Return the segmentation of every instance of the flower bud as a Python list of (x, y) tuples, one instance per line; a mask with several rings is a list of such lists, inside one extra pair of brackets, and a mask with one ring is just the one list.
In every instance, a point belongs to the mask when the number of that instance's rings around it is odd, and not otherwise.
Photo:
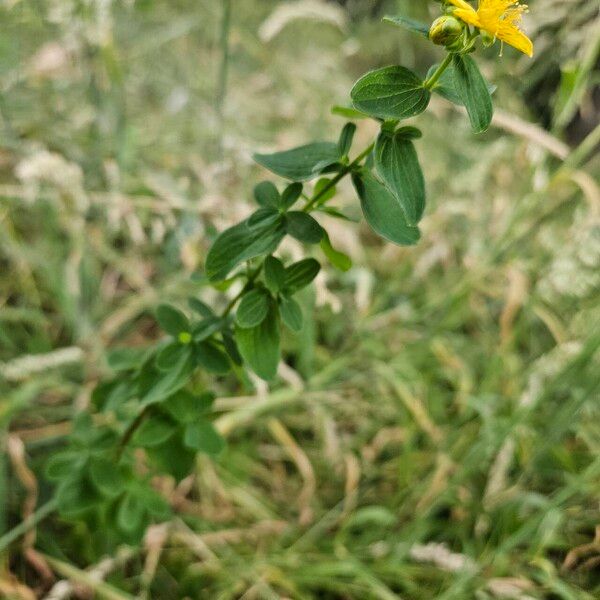
[(429, 32), (429, 38), (437, 45), (449, 46), (456, 43), (461, 37), (464, 30), (462, 22), (450, 15), (444, 15), (435, 20), (432, 25)]

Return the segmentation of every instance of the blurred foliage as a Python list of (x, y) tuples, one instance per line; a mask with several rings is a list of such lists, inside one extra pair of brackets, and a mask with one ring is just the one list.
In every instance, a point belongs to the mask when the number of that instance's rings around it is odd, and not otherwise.
[[(221, 461), (198, 459), (194, 475), (179, 486), (166, 479), (154, 483), (177, 515), (168, 528), (150, 530), (145, 546), (109, 557), (108, 590), (94, 583), (98, 597), (197, 598), (532, 598), (591, 599), (600, 595), (597, 536), (600, 440), (598, 398), (600, 231), (599, 164), (588, 136), (582, 159), (567, 165), (545, 152), (527, 128), (496, 129), (474, 140), (463, 117), (442, 103), (435, 106), (436, 122), (415, 120), (425, 133), (429, 206), (421, 246), (408, 250), (384, 246), (365, 228), (332, 227), (334, 244), (352, 256), (355, 267), (346, 274), (330, 272), (318, 280), (316, 296), (302, 299), (315, 313), (301, 339), (284, 339), (288, 369), (281, 383), (252, 395), (226, 380), (219, 383), (213, 411), (230, 444)], [(7, 451), (0, 462), (0, 537), (49, 498), (50, 487), (40, 471), (48, 452), (60, 449), (74, 413), (89, 403), (92, 388), (106, 369), (106, 352), (116, 345), (142, 345), (160, 335), (149, 315), (161, 297), (177, 303), (192, 293), (213, 302), (214, 292), (189, 279), (201, 267), (214, 232), (248, 214), (250, 193), (261, 172), (250, 160), (250, 148), (276, 149), (331, 135), (341, 124), (328, 107), (346, 103), (352, 81), (367, 69), (400, 60), (419, 71), (433, 58), (420, 39), (362, 15), (344, 26), (304, 19), (291, 20), (268, 42), (258, 32), (280, 3), (269, 0), (236, 1), (229, 38), (228, 83), (222, 107), (215, 106), (222, 52), (218, 42), (222, 3), (212, 0), (103, 2), (22, 0), (2, 3), (0, 47), (0, 422)], [(95, 545), (103, 532), (69, 527), (50, 515), (30, 535), (11, 544), (0, 567), (0, 598), (43, 597), (55, 582), (47, 574), (90, 584), (84, 571), (104, 558)], [(558, 62), (565, 78), (586, 60), (592, 32), (577, 16), (590, 2), (543, 30), (544, 19), (560, 13), (536, 8), (546, 0), (532, 0), (529, 21), (539, 32), (540, 63), (516, 62), (512, 50), (499, 63), (497, 105), (529, 120), (535, 107), (515, 96), (515, 76), (555, 115), (555, 89), (534, 86), (548, 78), (542, 59)], [(598, 71), (593, 65), (582, 79), (584, 94), (572, 98), (584, 118)], [(389, 12), (409, 8), (412, 15), (427, 20), (427, 3), (399, 2)], [(554, 135), (567, 140), (563, 124), (551, 123)], [(348, 191), (345, 210), (359, 215)], [(356, 136), (365, 141), (374, 133), (360, 128)]]

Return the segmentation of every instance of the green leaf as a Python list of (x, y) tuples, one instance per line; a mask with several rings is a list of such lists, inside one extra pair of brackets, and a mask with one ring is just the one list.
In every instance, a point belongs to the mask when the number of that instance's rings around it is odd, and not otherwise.
[(344, 127), (341, 133), (338, 143), (339, 154), (343, 157), (347, 156), (351, 148), (354, 136), (357, 128), (354, 123), (347, 123)]
[(102, 499), (87, 477), (75, 477), (63, 480), (56, 490), (55, 497), (58, 507), (59, 512), (66, 517), (73, 518), (79, 517), (83, 514), (94, 508)]
[(266, 318), (269, 308), (270, 297), (264, 289), (254, 289), (244, 295), (241, 300), (236, 313), (236, 322), (240, 328), (249, 328), (257, 326)]
[(247, 224), (251, 227), (265, 227), (272, 224), (277, 222), (280, 218), (279, 212), (277, 208), (260, 208), (251, 215), (247, 220)]
[(225, 442), (210, 422), (201, 420), (195, 423), (188, 424), (185, 430), (184, 438), (184, 442), (187, 447), (196, 451), (206, 453), (210, 455), (217, 455), (225, 448)]
[(347, 272), (352, 266), (352, 261), (347, 255), (334, 249), (327, 234), (326, 233), (320, 243), (320, 247), (327, 258), (332, 265), (342, 271)]
[(141, 366), (148, 351), (147, 348), (118, 348), (110, 351), (107, 356), (107, 361), (110, 368), (115, 371), (120, 372), (137, 369)]
[(286, 227), (287, 233), (299, 241), (309, 244), (319, 243), (322, 238), (324, 230), (314, 218), (307, 213), (300, 211), (292, 211), (287, 213), (285, 217), (286, 221)]
[(317, 260), (311, 258), (307, 258), (293, 264), (286, 269), (286, 274), (285, 287), (286, 291), (292, 294), (308, 285), (312, 282), (319, 272), (321, 267)]
[(167, 345), (160, 350), (156, 356), (155, 363), (157, 368), (161, 371), (168, 371), (181, 360), (182, 356), (186, 354), (187, 350), (185, 345), (175, 342)]
[(365, 172), (360, 175), (353, 176), (353, 181), (358, 193), (365, 218), (373, 230), (383, 238), (399, 245), (414, 245), (420, 238), (419, 229), (408, 224), (404, 213), (397, 199), (378, 181), (369, 173), (369, 172)]
[(161, 521), (167, 520), (171, 515), (171, 509), (168, 502), (151, 488), (144, 486), (140, 486), (140, 490), (135, 494), (147, 512), (151, 514), (155, 518)]
[(343, 213), (339, 210), (334, 207), (330, 206), (319, 207), (318, 212), (322, 212), (333, 218), (339, 219), (348, 222), (354, 223), (358, 223), (360, 219), (352, 218)]
[(286, 151), (272, 154), (254, 154), (254, 160), (262, 166), (280, 176), (293, 181), (304, 181), (312, 179), (329, 166), (339, 161), (340, 156), (337, 144), (326, 142), (317, 142)]
[(303, 314), (300, 305), (292, 298), (281, 297), (279, 308), (280, 315), (284, 324), (294, 332), (298, 332), (302, 329), (303, 321)]
[(210, 307), (204, 302), (194, 297), (188, 299), (188, 304), (190, 308), (201, 316), (207, 318), (211, 318), (215, 317), (215, 314), (211, 307)]
[(217, 238), (209, 251), (206, 261), (206, 273), (211, 282), (224, 280), (232, 269), (242, 262), (261, 255), (274, 252), (285, 235), (285, 230), (283, 218), (279, 217), (273, 222), (260, 223), (252, 225), (247, 220), (225, 231)]
[(472, 128), (475, 133), (485, 132), (490, 126), (493, 115), (493, 103), (487, 83), (481, 74), (475, 61), (469, 55), (453, 55), (454, 77), (458, 94), (468, 113)]
[(236, 326), (235, 336), (240, 353), (244, 360), (257, 375), (266, 381), (271, 380), (275, 377), (280, 357), (280, 336), (279, 323), (275, 310), (272, 306), (267, 317), (258, 327), (244, 329)]
[(223, 341), (224, 347), (228, 355), (235, 365), (240, 366), (244, 363), (238, 349), (237, 345), (233, 336), (230, 332), (223, 332)]
[(190, 326), (189, 321), (185, 314), (178, 309), (170, 305), (162, 304), (157, 309), (156, 314), (156, 318), (161, 328), (171, 335), (177, 337), (182, 332), (190, 332)]
[(80, 451), (70, 450), (65, 451), (54, 454), (49, 458), (45, 468), (45, 476), (51, 481), (57, 481), (65, 479), (81, 470), (86, 466), (88, 458), (87, 454)]
[(280, 195), (275, 185), (269, 181), (264, 181), (255, 186), (254, 191), (254, 196), (256, 201), (260, 206), (268, 208), (278, 208), (280, 200)]
[(415, 74), (406, 68), (399, 66), (391, 66), (366, 73), (354, 86), (351, 92), (351, 96), (355, 107), (373, 117), (384, 118), (403, 119), (417, 115), (424, 111), (428, 106), (431, 94), (423, 85), (423, 81)]
[[(459, 93), (455, 77), (454, 67), (451, 64), (443, 73), (432, 89), (432, 92), (436, 93), (451, 102), (460, 106), (465, 106)], [(430, 69), (427, 75), (427, 79), (430, 78), (440, 65), (435, 63)], [(492, 95), (495, 91), (497, 87), (486, 81), (488, 90)]]
[(206, 340), (215, 333), (221, 330), (224, 324), (224, 320), (219, 317), (214, 316), (206, 319), (195, 325), (192, 331), (192, 336), (194, 341), (199, 342)]
[(429, 38), (429, 31), (430, 27), (428, 25), (412, 19), (401, 16), (384, 16), (383, 21), (396, 25), (415, 33), (419, 34), (426, 38)]
[(191, 358), (191, 346), (185, 346), (186, 351), (172, 369), (163, 373), (156, 371), (148, 370), (145, 375), (143, 382), (142, 398), (139, 405), (144, 406), (161, 402), (179, 390), (186, 384), (190, 377), (193, 370), (193, 364)]
[(404, 138), (403, 134), (398, 135), (385, 132), (381, 132), (377, 140), (375, 150), (375, 166), (378, 174), (387, 188), (399, 202), (409, 224), (414, 225), (419, 222), (423, 214), (425, 206), (425, 184), (423, 175), (413, 142)]
[(283, 264), (277, 257), (269, 256), (265, 259), (264, 266), (265, 285), (271, 293), (276, 294), (282, 289), (285, 283), (286, 272)]
[(178, 423), (189, 423), (196, 420), (200, 416), (208, 412), (212, 406), (216, 396), (211, 392), (206, 392), (197, 396), (188, 391), (183, 390), (170, 397), (161, 407), (168, 412)]
[(301, 196), (303, 189), (303, 185), (298, 182), (294, 182), (285, 188), (284, 192), (283, 192), (279, 206), (281, 210), (287, 210), (293, 206)]
[(130, 493), (124, 495), (119, 504), (117, 512), (116, 521), (118, 526), (122, 531), (129, 532), (133, 532), (137, 530), (141, 527), (145, 513), (145, 507), (137, 496)]
[(418, 139), (422, 137), (422, 132), (418, 128), (411, 126), (405, 126), (399, 128), (395, 130), (395, 135), (402, 139), (409, 140)]
[(366, 114), (351, 107), (337, 105), (333, 106), (331, 110), (332, 114), (343, 117), (349, 119), (357, 120), (361, 120), (371, 118)]
[(158, 469), (173, 476), (179, 481), (186, 477), (190, 473), (193, 468), (196, 454), (185, 446), (181, 435), (175, 435), (170, 438), (162, 445), (146, 449), (146, 454)]
[(217, 374), (224, 375), (230, 371), (231, 365), (228, 356), (221, 350), (209, 342), (203, 342), (195, 345), (194, 357), (197, 365), (201, 366), (210, 372)]
[(168, 440), (176, 432), (177, 426), (171, 419), (155, 414), (148, 416), (135, 433), (133, 440), (134, 444), (141, 447), (154, 447), (162, 444)]
[(223, 232), (215, 241), (208, 253), (206, 260), (206, 273), (210, 281), (221, 281), (240, 263), (255, 257), (274, 252), (285, 235), (285, 230), (283, 219), (279, 217), (273, 222), (259, 223), (252, 225), (246, 220)]
[(124, 488), (125, 482), (120, 468), (116, 462), (103, 457), (93, 457), (90, 463), (89, 471), (90, 479), (97, 489), (105, 496), (113, 498), (120, 494)]

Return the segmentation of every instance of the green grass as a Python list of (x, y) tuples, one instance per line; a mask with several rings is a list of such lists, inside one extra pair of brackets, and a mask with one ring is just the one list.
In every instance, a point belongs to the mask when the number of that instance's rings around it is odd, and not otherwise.
[[(289, 373), (270, 389), (244, 390), (231, 380), (219, 381), (215, 418), (230, 444), (218, 462), (199, 459), (195, 473), (176, 490), (170, 481), (157, 482), (178, 515), (166, 530), (152, 530), (148, 546), (124, 550), (95, 591), (98, 597), (245, 599), (484, 599), (497, 597), (590, 600), (600, 594), (598, 537), (600, 473), (600, 321), (598, 156), (583, 157), (577, 172), (541, 150), (522, 126), (515, 135), (498, 128), (475, 138), (462, 118), (440, 101), (434, 121), (418, 120), (425, 133), (419, 149), (428, 182), (428, 205), (421, 245), (405, 250), (382, 244), (363, 224), (331, 224), (336, 244), (353, 257), (355, 267), (345, 275), (331, 269), (304, 302), (314, 315), (306, 332), (284, 340)], [(93, 385), (106, 372), (105, 351), (112, 346), (144, 344), (158, 336), (151, 314), (159, 300), (182, 301), (191, 293), (225, 305), (227, 299), (189, 279), (201, 267), (213, 233), (248, 213), (250, 190), (263, 173), (249, 161), (250, 152), (332, 136), (343, 122), (328, 112), (331, 105), (346, 103), (352, 81), (368, 69), (398, 59), (422, 71), (435, 57), (419, 41), (385, 24), (360, 21), (343, 33), (331, 25), (292, 21), (272, 42), (260, 42), (256, 32), (277, 2), (259, 0), (233, 3), (227, 89), (219, 92), (221, 2), (151, 1), (115, 7), (104, 45), (95, 43), (102, 26), (90, 7), (52, 24), (49, 4), (24, 0), (1, 10), (0, 197), (0, 442), (17, 435), (26, 443), (26, 464), (36, 477), (39, 508), (52, 496), (41, 470), (48, 453), (60, 447), (74, 412), (87, 405)], [(55, 576), (90, 585), (86, 570), (102, 561), (110, 540), (50, 515), (37, 524), (35, 546)], [(16, 580), (42, 598), (51, 586), (18, 542), (0, 548), (0, 597), (25, 598)], [(0, 538), (21, 523), (26, 493), (13, 456), (4, 453), (0, 471)], [(525, 119), (533, 119), (515, 91), (520, 65), (509, 51), (501, 62), (492, 50), (487, 70), (499, 84), (496, 105)], [(15, 367), (15, 358), (80, 347), (84, 357), (53, 368)], [(70, 49), (59, 68), (45, 72), (32, 57), (49, 41)], [(40, 165), (44, 148), (67, 162), (51, 162), (41, 182), (17, 176), (26, 164)], [(341, 188), (339, 204), (357, 217), (357, 203), (349, 186)], [(217, 93), (224, 97), (222, 125), (214, 104)], [(361, 124), (356, 147), (374, 133)], [(91, 205), (84, 219), (77, 202)]]

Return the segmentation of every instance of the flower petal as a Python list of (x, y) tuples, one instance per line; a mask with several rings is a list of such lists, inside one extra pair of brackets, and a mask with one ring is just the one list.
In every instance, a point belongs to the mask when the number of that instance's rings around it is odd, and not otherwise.
[(518, 50), (531, 57), (533, 56), (533, 43), (525, 34), (516, 27), (512, 26), (508, 27), (500, 27), (496, 35), (498, 39), (514, 47)]

